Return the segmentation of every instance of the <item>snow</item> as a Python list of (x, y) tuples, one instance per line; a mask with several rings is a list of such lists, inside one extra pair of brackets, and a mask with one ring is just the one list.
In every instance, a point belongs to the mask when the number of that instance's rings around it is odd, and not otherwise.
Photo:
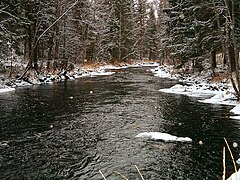
[(227, 105), (236, 106), (238, 103), (235, 98), (233, 94), (231, 92), (230, 94), (226, 91), (224, 92), (217, 92), (216, 95), (215, 95), (212, 97), (208, 99), (203, 100), (199, 100), (199, 102), (207, 103), (216, 104)]
[(231, 108), (230, 112), (233, 113), (237, 115), (240, 115), (240, 104), (236, 105), (232, 110)]
[(15, 91), (15, 88), (7, 87), (2, 88), (0, 89), (0, 93), (4, 93), (12, 91)]
[(136, 136), (134, 137), (141, 138), (148, 138), (154, 140), (161, 140), (165, 142), (192, 142), (192, 139), (188, 137), (179, 137), (165, 133), (155, 132), (142, 132), (144, 133), (140, 133)]
[(232, 174), (227, 180), (240, 180), (240, 168), (239, 171)]
[(152, 74), (153, 72), (155, 77), (156, 76), (162, 78), (177, 79), (177, 78), (176, 76), (171, 74), (170, 68), (166, 66), (159, 66), (156, 68), (151, 70)]
[(239, 166), (240, 164), (240, 157), (236, 162)]
[[(10, 86), (3, 85), (5, 86), (3, 87), (0, 86), (0, 93), (11, 91), (15, 90), (15, 87), (22, 87), (35, 85), (46, 84), (54, 84), (52, 83), (68, 80), (73, 80), (78, 78), (87, 77), (108, 76), (115, 74), (115, 72), (109, 70), (115, 70), (124, 69), (132, 67), (154, 67), (159, 66), (159, 64), (155, 62), (138, 62), (133, 64), (128, 64), (113, 66), (115, 65), (103, 65), (97, 68), (77, 68), (73, 71), (69, 72), (65, 70), (62, 70), (59, 74), (45, 73), (41, 74), (34, 78), (24, 77), (24, 79), (23, 80), (19, 80), (17, 79), (12, 82)], [(0, 82), (0, 85), (5, 84), (4, 82)]]
[(160, 89), (159, 91), (167, 93), (172, 93), (185, 95), (189, 96), (200, 97), (210, 96), (215, 94), (216, 93), (210, 90), (209, 90), (205, 84), (197, 85), (192, 85), (190, 86), (177, 84), (171, 87), (172, 88)]
[(115, 72), (106, 72), (103, 70), (99, 70), (101, 71), (91, 72), (90, 71), (89, 76), (93, 77), (98, 76), (109, 76), (115, 74)]
[[(211, 82), (208, 80), (209, 76), (209, 72), (206, 72), (199, 75), (193, 74), (194, 75), (190, 75), (180, 76), (182, 75), (172, 73), (172, 70), (173, 71), (171, 66), (160, 66), (156, 68), (151, 70), (154, 75), (159, 77), (161, 78), (176, 79), (183, 84), (177, 84), (169, 88), (161, 89), (159, 90), (160, 92), (169, 93), (179, 94), (189, 96), (197, 97), (202, 98), (198, 101), (202, 103), (220, 104), (222, 105), (237, 106), (230, 111), (230, 112), (237, 115), (240, 115), (240, 107), (239, 103), (234, 95), (234, 91), (231, 85), (231, 83), (226, 80), (222, 80), (221, 82)], [(240, 119), (240, 116), (232, 116), (229, 118), (236, 119)], [(221, 69), (218, 70), (221, 71)]]
[(230, 118), (236, 120), (240, 120), (240, 116), (230, 116)]
[(108, 69), (114, 70), (125, 69), (129, 67), (130, 66), (125, 65), (127, 66), (120, 66), (108, 65), (104, 65), (106, 66), (102, 66), (101, 69), (109, 70)]
[(100, 67), (100, 69), (107, 70), (116, 70), (129, 68), (138, 67), (155, 67), (159, 66), (159, 63), (155, 62), (138, 62), (140, 63), (128, 64), (117, 66), (111, 65), (107, 65)]

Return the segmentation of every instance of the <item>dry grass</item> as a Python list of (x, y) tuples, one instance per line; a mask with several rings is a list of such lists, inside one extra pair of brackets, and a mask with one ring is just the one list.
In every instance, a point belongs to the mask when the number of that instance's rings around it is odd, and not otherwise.
[(229, 79), (229, 75), (226, 73), (216, 73), (211, 79), (211, 81), (218, 83), (219, 83), (224, 80), (227, 79)]
[(230, 155), (232, 159), (233, 164), (236, 174), (237, 172), (237, 168), (233, 155), (229, 145), (225, 137), (224, 140), (226, 144), (229, 151)]
[[(134, 165), (138, 172), (142, 180), (145, 180), (138, 167), (136, 166), (138, 165)], [(118, 175), (120, 175), (123, 179), (128, 180), (128, 178), (120, 173), (116, 171), (113, 171)], [(104, 180), (108, 180), (107, 179), (104, 175), (100, 169), (99, 172), (103, 178)]]
[(102, 64), (98, 62), (86, 62), (88, 63), (84, 63), (79, 66), (85, 69), (95, 69), (100, 67), (101, 65), (102, 67)]
[(222, 180), (225, 180), (226, 178), (226, 169), (225, 156), (225, 147), (223, 147), (223, 173)]

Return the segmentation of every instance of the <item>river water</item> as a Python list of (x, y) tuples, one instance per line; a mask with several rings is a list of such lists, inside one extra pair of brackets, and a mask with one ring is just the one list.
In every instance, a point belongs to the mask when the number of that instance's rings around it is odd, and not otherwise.
[[(0, 179), (89, 179), (98, 180), (103, 179), (99, 171), (100, 170), (108, 180), (124, 179), (123, 175), (130, 179), (142, 179), (135, 166), (136, 164), (145, 180), (156, 179), (181, 179), (185, 180), (216, 179), (221, 179), (222, 173), (222, 154), (224, 143), (223, 137), (227, 138), (235, 158), (239, 156), (240, 149), (231, 147), (233, 142), (240, 143), (240, 122), (229, 118), (229, 110), (233, 107), (199, 103), (197, 98), (159, 92), (160, 88), (170, 87), (177, 82), (155, 77), (147, 70), (151, 68), (131, 68), (123, 70), (118, 70), (115, 75), (106, 77), (86, 78), (56, 84), (19, 88), (14, 92), (0, 94)], [(138, 133), (152, 131), (164, 132), (183, 137), (187, 136), (194, 140), (190, 143), (171, 143), (135, 138)], [(228, 151), (226, 149), (226, 158), (227, 176), (234, 170)], [(204, 144), (199, 144), (200, 140)]]

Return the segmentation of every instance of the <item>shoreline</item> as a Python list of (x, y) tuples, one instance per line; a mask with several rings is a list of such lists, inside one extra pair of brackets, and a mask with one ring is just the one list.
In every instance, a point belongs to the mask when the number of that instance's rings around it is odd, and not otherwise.
[[(166, 78), (171, 79), (178, 80), (177, 84), (169, 88), (161, 89), (158, 91), (165, 93), (181, 94), (186, 96), (199, 98), (198, 101), (202, 103), (216, 104), (223, 105), (234, 106), (230, 111), (231, 116), (228, 118), (240, 120), (240, 105), (236, 98), (234, 94), (234, 89), (229, 81), (226, 77), (222, 79), (218, 82), (219, 81), (210, 80), (209, 72), (202, 72), (201, 74), (181, 75), (177, 73), (173, 73), (173, 66), (160, 66), (151, 70), (154, 75), (161, 78)], [(219, 69), (217, 71), (221, 72)]]
[(7, 92), (14, 91), (19, 87), (23, 87), (37, 85), (52, 84), (68, 80), (74, 80), (80, 78), (87, 77), (108, 76), (115, 74), (116, 73), (110, 70), (114, 70), (123, 69), (134, 67), (155, 67), (159, 66), (159, 63), (155, 62), (133, 62), (135, 63), (120, 65), (122, 64), (117, 65), (109, 64), (103, 65), (99, 65), (96, 67), (93, 65), (83, 66), (82, 68), (76, 67), (74, 70), (70, 71), (64, 70), (58, 73), (59, 74), (48, 73), (44, 73), (37, 75), (32, 75), (25, 77), (21, 80), (15, 79), (7, 79), (7, 78), (1, 81), (0, 82), (0, 94)]

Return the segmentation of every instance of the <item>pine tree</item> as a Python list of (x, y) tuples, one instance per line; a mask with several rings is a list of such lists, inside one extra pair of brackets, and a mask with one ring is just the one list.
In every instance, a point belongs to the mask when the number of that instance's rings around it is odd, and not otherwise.
[(15, 49), (17, 54), (21, 55), (23, 52), (20, 48), (21, 44), (24, 40), (26, 37), (24, 30), (25, 26), (30, 23), (25, 17), (25, 11), (23, 11), (24, 7), (24, 5), (21, 0), (17, 0), (13, 1), (2, 0), (0, 3), (0, 58), (2, 55), (2, 58), (5, 58), (9, 55), (5, 52), (9, 52), (9, 48), (13, 48)]
[(136, 57), (141, 60), (144, 60), (147, 53), (146, 52), (146, 37), (147, 15), (148, 15), (147, 10), (147, 1), (145, 0), (138, 0), (136, 8), (136, 13), (135, 32), (137, 37), (135, 38), (136, 40)]
[(150, 5), (150, 9), (149, 16), (147, 22), (147, 30), (146, 39), (148, 55), (148, 59), (151, 60), (155, 60), (159, 58), (159, 48), (158, 46), (160, 39), (156, 38), (158, 37), (157, 26), (157, 21), (155, 15), (155, 11), (153, 5), (153, 4)]

